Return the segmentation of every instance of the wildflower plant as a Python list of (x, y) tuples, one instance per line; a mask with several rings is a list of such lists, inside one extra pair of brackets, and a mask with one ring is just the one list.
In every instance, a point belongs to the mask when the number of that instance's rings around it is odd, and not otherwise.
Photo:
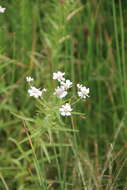
[[(60, 115), (65, 116), (71, 116), (72, 114), (73, 109), (71, 104), (73, 104), (76, 102), (72, 102), (72, 98), (67, 98), (69, 93), (69, 89), (73, 87), (75, 85), (70, 80), (65, 78), (65, 73), (60, 71), (53, 73), (53, 80), (56, 80), (58, 82), (58, 86), (55, 88), (53, 93), (51, 94), (58, 99), (57, 100), (56, 106), (57, 105), (60, 107), (57, 110), (59, 111)], [(37, 99), (37, 98), (41, 98), (42, 101), (44, 101), (43, 97), (44, 93), (44, 92), (48, 91), (44, 88), (41, 90), (40, 88), (36, 88), (36, 87), (32, 85), (32, 83), (34, 80), (33, 78), (29, 76), (30, 77), (26, 77), (26, 81), (28, 82), (30, 87), (29, 86), (28, 92), (29, 96), (33, 97)], [(85, 98), (89, 97), (89, 88), (87, 88), (81, 84), (77, 84), (77, 92), (76, 99), (80, 100), (81, 99), (87, 99)], [(76, 101), (77, 103), (77, 100)]]
[[(0, 141), (1, 145), (0, 152), (0, 190), (4, 189), (9, 190), (20, 189), (35, 190), (68, 190), (72, 189), (85, 190), (114, 190), (127, 189), (127, 185), (125, 177), (127, 164), (126, 160), (126, 126), (127, 116), (126, 112), (127, 98), (126, 81), (127, 83), (126, 60), (126, 23), (124, 22), (126, 14), (126, 8), (123, 1), (100, 1), (99, 5), (94, 1), (65, 0), (51, 1), (27, 0), (13, 1), (1, 0), (2, 4), (6, 4), (10, 11), (5, 16), (6, 8), (0, 5), (0, 20), (2, 24), (0, 31), (0, 41), (1, 47), (0, 64), (0, 94), (1, 104), (0, 111), (1, 115), (0, 122)], [(65, 73), (60, 71), (53, 73), (53, 81), (44, 82), (44, 86), (38, 85), (39, 81), (43, 82), (39, 76), (46, 72), (44, 79), (49, 78), (49, 74), (56, 70), (56, 68), (67, 70), (74, 80), (79, 80), (86, 78), (90, 78), (96, 95), (96, 100), (90, 107), (90, 112), (92, 117), (87, 118), (87, 122), (80, 122), (76, 127), (76, 122), (81, 118), (72, 117), (80, 111), (80, 106), (74, 106), (80, 102), (82, 102), (89, 98), (90, 90), (83, 83), (76, 84), (67, 78)], [(24, 100), (24, 87), (23, 76), (33, 71), (35, 67), (37, 69), (36, 76), (38, 77), (37, 82), (31, 77), (26, 78), (28, 86), (28, 99)], [(52, 85), (50, 89), (47, 87), (50, 82)], [(73, 87), (78, 92), (73, 91)], [(78, 128), (80, 132), (77, 136)]]

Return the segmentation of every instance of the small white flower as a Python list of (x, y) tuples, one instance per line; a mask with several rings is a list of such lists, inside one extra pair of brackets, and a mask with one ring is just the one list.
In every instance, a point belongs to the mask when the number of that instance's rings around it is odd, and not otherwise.
[(33, 86), (32, 85), (28, 91), (28, 93), (31, 97), (32, 96), (36, 98), (40, 97), (42, 95), (42, 91), (41, 91), (35, 87)]
[(59, 98), (61, 99), (65, 97), (67, 95), (67, 91), (64, 91), (66, 90), (62, 87), (57, 87), (55, 90), (54, 95), (55, 95)]
[(79, 84), (77, 84), (78, 90), (79, 88), (78, 95), (78, 96), (85, 99), (87, 97), (89, 97), (89, 92), (90, 92), (89, 88), (86, 88), (86, 87)]
[(64, 81), (66, 82), (62, 81), (61, 80), (61, 84), (64, 88), (66, 90), (72, 87), (72, 82), (69, 80)]
[(69, 103), (65, 103), (67, 104), (62, 105), (60, 109), (59, 110), (61, 115), (64, 116), (70, 116), (71, 114), (72, 109)]
[(1, 5), (0, 8), (0, 13), (4, 13), (6, 9), (7, 8), (3, 8)]
[(48, 90), (44, 88), (42, 91), (45, 92)]
[(65, 73), (60, 71), (56, 72), (58, 73), (53, 73), (53, 78), (54, 80), (58, 80), (60, 83), (60, 81), (64, 81), (66, 79), (64, 77)]
[(82, 87), (82, 85), (78, 84), (77, 85), (77, 86), (80, 90)]
[(26, 81), (28, 82), (32, 82), (34, 79), (32, 77), (28, 76), (27, 78), (26, 76)]

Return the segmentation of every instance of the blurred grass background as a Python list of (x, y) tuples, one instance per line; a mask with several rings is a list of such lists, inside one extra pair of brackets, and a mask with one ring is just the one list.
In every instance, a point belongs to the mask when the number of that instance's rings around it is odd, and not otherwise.
[[(126, 128), (127, 120), (126, 112), (127, 108), (127, 89), (126, 42), (127, 22), (126, 24), (127, 6), (127, 2), (120, 0), (111, 0), (107, 1), (103, 0), (83, 0), (12, 0), (0, 1), (0, 5), (6, 8), (6, 12), (0, 15), (0, 120), (0, 190), (41, 190), (51, 189), (66, 190), (94, 190), (108, 189), (117, 190), (127, 190), (126, 152), (127, 144), (127, 132)], [(58, 70), (66, 71), (68, 77), (76, 83), (81, 83), (89, 87), (91, 92), (90, 98), (86, 102), (82, 102), (77, 106), (77, 110), (86, 114), (86, 118), (74, 117), (74, 121), (77, 125), (79, 132), (77, 136), (77, 144), (75, 148), (70, 150), (68, 146), (64, 148), (59, 144), (57, 149), (47, 148), (48, 146), (44, 144), (38, 148), (37, 144), (42, 141), (34, 140), (34, 151), (27, 141), (30, 137), (23, 141), (26, 137), (23, 121), (12, 114), (13, 112), (32, 117), (36, 114), (35, 107), (35, 101), (31, 99), (27, 96), (27, 89), (25, 77), (30, 75), (36, 78), (36, 85), (46, 87), (52, 90), (52, 73)], [(71, 138), (70, 134), (62, 133), (59, 137), (55, 137), (60, 144), (60, 138)], [(41, 150), (45, 149), (45, 159), (37, 149)], [(50, 154), (51, 163), (49, 162), (47, 154)], [(33, 166), (33, 158), (36, 167)], [(63, 150), (66, 152), (64, 155)]]

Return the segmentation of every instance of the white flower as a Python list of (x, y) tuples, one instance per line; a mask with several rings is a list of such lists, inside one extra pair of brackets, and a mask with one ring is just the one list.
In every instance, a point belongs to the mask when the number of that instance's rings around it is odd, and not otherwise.
[(32, 96), (36, 98), (40, 97), (42, 95), (42, 91), (41, 91), (35, 87), (33, 86), (32, 85), (28, 91), (28, 93), (31, 97)]
[(27, 83), (28, 82), (32, 82), (34, 79), (32, 77), (28, 76), (26, 78)]
[(42, 91), (45, 92), (48, 90), (44, 88)]
[(80, 90), (82, 87), (82, 85), (78, 84), (77, 85), (77, 86)]
[(87, 97), (89, 97), (89, 92), (90, 92), (89, 88), (86, 88), (86, 87), (79, 84), (77, 84), (78, 90), (79, 88), (78, 95), (78, 96), (85, 99)]
[(64, 116), (70, 116), (71, 114), (72, 109), (70, 105), (71, 104), (65, 103), (67, 104), (62, 105), (60, 109), (59, 110), (61, 115)]
[(55, 90), (54, 95), (55, 95), (59, 98), (61, 99), (65, 97), (67, 95), (67, 91), (64, 91), (66, 90), (62, 87), (57, 87)]
[(64, 72), (58, 71), (57, 73), (53, 73), (53, 78), (54, 80), (63, 81), (66, 79), (63, 77), (65, 74)]
[(0, 8), (0, 13), (4, 13), (6, 9), (7, 8), (3, 8), (1, 5)]
[(69, 80), (64, 81), (66, 82), (62, 81), (61, 80), (61, 84), (64, 88), (66, 90), (72, 87), (72, 82)]

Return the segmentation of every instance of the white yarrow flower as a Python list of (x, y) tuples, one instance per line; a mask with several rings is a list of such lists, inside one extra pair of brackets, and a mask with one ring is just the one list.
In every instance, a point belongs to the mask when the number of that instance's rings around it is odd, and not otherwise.
[(89, 97), (89, 92), (90, 92), (89, 88), (86, 88), (86, 87), (79, 84), (77, 84), (78, 90), (78, 96), (85, 99), (87, 97)]
[(59, 110), (61, 115), (64, 116), (70, 116), (71, 114), (72, 109), (69, 103), (65, 103), (67, 104), (62, 105), (60, 109)]
[(6, 9), (7, 8), (3, 8), (1, 5), (0, 8), (0, 13), (4, 13)]
[(32, 77), (28, 76), (26, 78), (27, 83), (28, 82), (32, 82), (34, 79)]
[(54, 80), (58, 80), (60, 83), (60, 81), (64, 81), (66, 79), (64, 77), (65, 73), (60, 71), (56, 72), (58, 73), (53, 73), (53, 78)]
[(29, 96), (32, 96), (36, 98), (40, 97), (42, 95), (42, 91), (39, 91), (41, 90), (33, 86), (32, 85), (28, 91)]
[(72, 87), (72, 82), (69, 80), (64, 81), (66, 82), (62, 81), (61, 82), (62, 88), (63, 86), (65, 90), (66, 90)]
[(57, 87), (55, 90), (54, 95), (55, 95), (59, 98), (61, 99), (65, 97), (67, 95), (67, 91), (64, 91), (66, 90), (62, 87)]

